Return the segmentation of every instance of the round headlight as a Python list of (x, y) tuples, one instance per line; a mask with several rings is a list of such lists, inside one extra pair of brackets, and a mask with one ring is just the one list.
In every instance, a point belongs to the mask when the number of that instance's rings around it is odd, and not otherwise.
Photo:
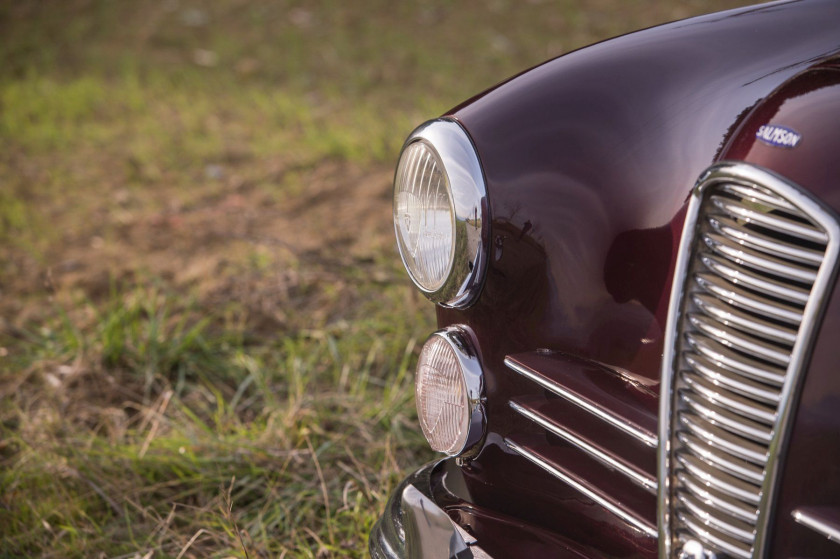
[(483, 377), (479, 363), (469, 343), (462, 327), (451, 327), (433, 334), (423, 346), (418, 363), (415, 383), (417, 411), (423, 433), (433, 450), (453, 456), (471, 455), (484, 435)]
[(475, 150), (465, 131), (453, 120), (440, 119), (426, 123), (412, 133), (404, 146), (395, 176), (394, 197), (394, 221), (398, 247), (404, 264), (413, 282), (432, 300), (444, 306), (463, 308), (474, 302), (482, 286), (487, 257), (487, 238), (489, 234), (486, 193), (482, 170)]
[(441, 160), (431, 145), (421, 139), (407, 146), (398, 166), (395, 184), (394, 212), (397, 239), (407, 269), (420, 288), (427, 292), (433, 292), (442, 286), (450, 271), (454, 252), (455, 226), (454, 208), (450, 196), (449, 180)]

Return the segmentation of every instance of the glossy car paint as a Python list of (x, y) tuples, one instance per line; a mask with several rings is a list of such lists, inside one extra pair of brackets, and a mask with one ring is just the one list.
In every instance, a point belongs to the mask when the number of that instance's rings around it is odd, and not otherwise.
[[(791, 513), (799, 507), (829, 507), (823, 513), (840, 510), (840, 415), (840, 377), (837, 370), (840, 333), (840, 292), (836, 287), (827, 302), (823, 320), (803, 382), (779, 482), (779, 499), (774, 526), (769, 532), (775, 535), (770, 545), (771, 557), (788, 557), (801, 555), (805, 549), (810, 557), (840, 556), (840, 545), (795, 522)], [(785, 84), (752, 111), (722, 154), (725, 158), (743, 160), (769, 169), (800, 185), (833, 210), (835, 214), (840, 215), (840, 126), (840, 66), (835, 62), (806, 70)], [(802, 139), (793, 149), (776, 147), (755, 139), (759, 127), (770, 123), (789, 127), (801, 135)]]
[[(496, 539), (490, 524), (472, 511), (492, 510), (496, 515), (519, 519), (528, 529), (558, 534), (577, 543), (580, 553), (609, 557), (656, 557), (657, 542), (511, 452), (502, 440), (512, 431), (532, 428), (508, 407), (510, 397), (535, 391), (531, 385), (503, 365), (504, 357), (545, 348), (618, 373), (625, 372), (657, 390), (669, 288), (687, 197), (700, 172), (720, 157), (742, 158), (767, 166), (804, 185), (837, 209), (838, 191), (830, 192), (830, 176), (793, 157), (814, 142), (803, 121), (791, 125), (803, 134), (803, 143), (772, 168), (775, 152), (762, 159), (761, 151), (782, 149), (733, 139), (737, 129), (751, 125), (765, 98), (791, 78), (839, 49), (840, 2), (824, 1), (776, 3), (680, 22), (608, 41), (551, 61), (487, 92), (450, 112), (470, 133), (485, 171), (492, 215), (490, 258), (484, 290), (477, 304), (464, 311), (438, 309), (439, 325), (469, 324), (487, 377), (488, 430), (484, 451), (457, 474), (462, 479), (450, 489), (464, 503), (449, 508), (481, 539)], [(803, 418), (797, 417), (791, 448), (813, 448), (836, 422), (822, 415), (830, 404), (815, 395)], [(593, 471), (595, 485), (616, 491), (640, 510), (648, 509), (649, 495), (626, 487), (612, 472)], [(571, 406), (563, 413), (587, 432), (604, 426)], [(799, 534), (803, 529), (782, 518), (794, 503), (784, 490), (779, 526)], [(508, 534), (512, 550), (530, 539), (525, 530)], [(815, 348), (814, 364), (832, 362), (832, 354), (821, 356), (824, 334)], [(795, 472), (806, 465), (792, 461), (786, 472)], [(802, 395), (808, 395), (814, 372), (806, 382)], [(837, 329), (836, 319), (828, 319), (827, 327)], [(780, 536), (779, 549), (790, 545)], [(815, 111), (816, 122), (825, 115)]]

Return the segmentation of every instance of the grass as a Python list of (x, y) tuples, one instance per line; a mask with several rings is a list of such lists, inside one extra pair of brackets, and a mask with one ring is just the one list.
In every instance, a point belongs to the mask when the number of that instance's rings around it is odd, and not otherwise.
[(667, 2), (611, 0), (511, 3), (499, 0), (480, 7), (438, 0), (421, 3), (260, 2), (191, 0), (126, 3), (98, 0), (51, 1), (0, 5), (0, 541), (1, 557), (365, 557), (366, 537), (391, 490), (407, 471), (432, 458), (415, 424), (412, 371), (419, 345), (434, 328), (432, 306), (411, 289), (394, 250), (390, 221), (389, 182), (400, 143), (413, 126), (519, 70), (606, 36), (738, 2)]
[[(78, 320), (59, 308), (54, 322), (37, 330), (17, 332), (20, 338), (5, 359), (12, 361), (3, 377), (2, 458), (10, 466), (1, 471), (0, 524), (5, 546), (20, 555), (131, 556), (152, 551), (158, 556), (194, 555), (276, 556), (285, 552), (356, 554), (381, 502), (399, 473), (398, 459), (425, 460), (419, 438), (412, 425), (410, 362), (419, 332), (383, 320), (363, 318), (249, 343), (243, 330), (232, 326), (215, 330), (205, 311), (179, 294), (154, 286), (116, 288), (104, 303), (78, 302), (73, 313), (87, 317)], [(417, 309), (417, 326), (429, 326)]]

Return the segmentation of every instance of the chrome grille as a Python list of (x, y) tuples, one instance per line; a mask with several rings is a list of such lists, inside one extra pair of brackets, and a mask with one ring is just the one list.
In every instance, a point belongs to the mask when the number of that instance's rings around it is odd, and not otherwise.
[(664, 365), (660, 440), (670, 443), (660, 450), (660, 466), (665, 474), (660, 481), (660, 519), (664, 557), (678, 557), (683, 541), (696, 540), (719, 555), (748, 559), (762, 556), (766, 520), (773, 503), (774, 476), (779, 457), (775, 454), (785, 434), (790, 400), (836, 256), (837, 222), (801, 192), (767, 172), (742, 164), (727, 164), (711, 169), (695, 193), (687, 219), (672, 299)]

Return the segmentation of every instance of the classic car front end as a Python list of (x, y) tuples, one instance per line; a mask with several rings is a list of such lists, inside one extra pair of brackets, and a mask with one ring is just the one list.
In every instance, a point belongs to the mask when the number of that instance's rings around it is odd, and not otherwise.
[(418, 128), (406, 142), (395, 177), (394, 225), (403, 263), (416, 286), (436, 304), (439, 327), (422, 348), (416, 373), (418, 417), (431, 447), (449, 456), (414, 473), (397, 488), (369, 539), (372, 557), (682, 557), (689, 558), (840, 557), (840, 376), (836, 372), (840, 308), (836, 278), (840, 230), (840, 1), (774, 2), (669, 24), (581, 49), (525, 72)]

